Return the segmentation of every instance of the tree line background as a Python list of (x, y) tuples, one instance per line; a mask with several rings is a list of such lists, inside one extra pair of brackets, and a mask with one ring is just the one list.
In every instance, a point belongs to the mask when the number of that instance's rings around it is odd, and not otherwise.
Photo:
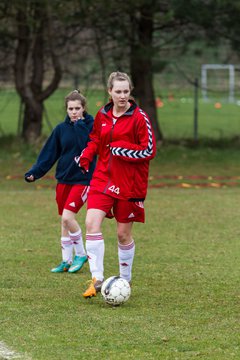
[[(222, 62), (239, 61), (240, 42), (239, 35), (240, 0), (130, 0), (123, 2), (115, 0), (59, 0), (2, 0), (0, 4), (0, 82), (4, 84), (12, 84), (19, 95), (23, 116), (21, 136), (28, 143), (35, 141), (41, 134), (45, 100), (50, 97), (66, 79), (75, 78), (76, 85), (89, 83), (105, 88), (109, 73), (116, 70), (128, 72), (133, 80), (135, 97), (140, 106), (149, 114), (157, 140), (161, 141), (164, 136), (161, 130), (161, 124), (157, 117), (154, 82), (157, 76), (162, 73), (174, 59), (176, 66), (181, 59), (187, 59), (191, 50), (198, 59), (207, 48), (217, 49), (223, 45), (227, 51), (222, 56)], [(194, 49), (193, 44), (199, 44)]]

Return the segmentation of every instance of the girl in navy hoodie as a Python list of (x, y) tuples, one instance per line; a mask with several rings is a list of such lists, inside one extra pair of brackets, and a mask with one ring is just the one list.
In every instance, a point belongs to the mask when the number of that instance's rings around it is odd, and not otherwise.
[[(81, 229), (76, 219), (76, 215), (86, 201), (90, 182), (95, 165), (95, 158), (91, 163), (89, 172), (84, 174), (80, 171), (74, 160), (75, 156), (82, 152), (89, 140), (89, 135), (93, 126), (93, 117), (86, 112), (86, 99), (78, 90), (74, 90), (65, 97), (65, 105), (67, 113), (65, 120), (61, 123), (57, 125), (43, 147), (36, 162), (32, 167), (25, 175), (26, 182), (32, 182), (44, 176), (52, 167), (57, 161), (56, 171), (55, 176), (57, 180), (56, 191), (56, 200), (58, 208), (58, 212), (61, 217), (61, 236), (62, 262), (51, 270), (53, 273), (68, 272), (72, 273), (80, 270), (87, 260), (86, 253), (83, 242)], [(75, 255), (73, 259), (73, 252)]]

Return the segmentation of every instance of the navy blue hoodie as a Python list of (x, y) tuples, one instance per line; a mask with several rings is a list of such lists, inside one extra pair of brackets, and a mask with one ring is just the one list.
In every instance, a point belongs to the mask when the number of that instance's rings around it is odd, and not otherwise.
[(91, 163), (89, 171), (87, 174), (83, 174), (74, 160), (74, 157), (79, 155), (86, 146), (89, 139), (89, 135), (93, 126), (93, 117), (85, 112), (85, 118), (72, 122), (67, 114), (65, 121), (57, 125), (43, 147), (37, 159), (37, 161), (25, 175), (25, 179), (28, 176), (33, 175), (35, 180), (36, 180), (44, 176), (52, 167), (58, 160), (55, 176), (58, 182), (64, 184), (76, 184), (89, 185), (96, 163), (96, 159)]

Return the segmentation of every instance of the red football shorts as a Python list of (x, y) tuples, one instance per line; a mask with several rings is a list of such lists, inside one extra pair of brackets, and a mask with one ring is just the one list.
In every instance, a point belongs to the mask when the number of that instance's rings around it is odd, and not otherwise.
[(77, 184), (76, 185), (60, 184), (58, 183), (56, 187), (56, 200), (58, 207), (58, 211), (59, 215), (62, 215), (64, 209), (70, 210), (71, 211), (75, 213), (79, 213), (78, 212), (87, 200), (87, 194), (90, 186)]
[(97, 191), (90, 191), (88, 195), (87, 204), (87, 209), (98, 209), (103, 211), (106, 213), (106, 217), (110, 218), (114, 216), (117, 221), (121, 223), (138, 222), (145, 222), (145, 217), (144, 206), (143, 202), (131, 202), (127, 200), (123, 200), (115, 198)]

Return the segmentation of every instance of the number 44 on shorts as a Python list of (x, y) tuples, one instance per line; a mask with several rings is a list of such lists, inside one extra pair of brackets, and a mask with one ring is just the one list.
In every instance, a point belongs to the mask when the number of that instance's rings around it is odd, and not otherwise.
[(111, 186), (107, 189), (113, 193), (116, 193), (118, 196), (120, 194), (120, 190), (119, 187), (117, 187), (114, 185)]

